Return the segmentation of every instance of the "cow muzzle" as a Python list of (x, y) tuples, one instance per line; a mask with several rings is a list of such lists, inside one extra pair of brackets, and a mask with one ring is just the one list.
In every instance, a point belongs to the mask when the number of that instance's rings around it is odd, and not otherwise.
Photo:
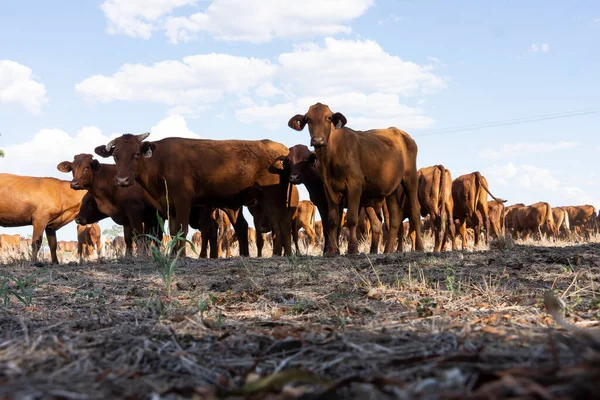
[(132, 184), (129, 178), (130, 177), (118, 177), (118, 175), (115, 179), (115, 183), (117, 186), (124, 187), (130, 186)]
[(322, 137), (312, 137), (311, 140), (311, 146), (315, 147), (316, 148), (325, 146), (325, 139)]
[(73, 179), (70, 183), (70, 185), (71, 189), (78, 190), (82, 189), (82, 188), (79, 182), (74, 180)]
[(292, 175), (290, 175), (289, 180), (290, 183), (295, 185), (303, 183), (301, 181), (300, 175), (294, 174)]
[(75, 222), (79, 225), (87, 225), (86, 222), (87, 221), (83, 218), (78, 216), (78, 217), (75, 218)]

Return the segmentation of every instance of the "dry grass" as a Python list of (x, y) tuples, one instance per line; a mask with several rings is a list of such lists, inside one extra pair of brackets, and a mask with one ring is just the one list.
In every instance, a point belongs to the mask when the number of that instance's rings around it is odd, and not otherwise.
[[(190, 258), (177, 270), (173, 295), (168, 299), (154, 265), (147, 261), (106, 261), (57, 267), (42, 275), (50, 281), (35, 290), (32, 306), (27, 307), (13, 297), (9, 306), (0, 309), (0, 398), (136, 398), (234, 398), (280, 398), (441, 398), (490, 398), (507, 398), (516, 395), (522, 398), (589, 397), (600, 389), (590, 374), (599, 372), (600, 358), (572, 335), (554, 330), (555, 324), (543, 309), (543, 292), (551, 288), (566, 304), (566, 320), (581, 327), (595, 327), (600, 319), (599, 304), (600, 245), (595, 244), (552, 248), (518, 245), (500, 250), (444, 253), (440, 255), (410, 253), (373, 256), (364, 255), (329, 258), (299, 256), (287, 258), (199, 260)], [(24, 261), (2, 266), (3, 272), (23, 277), (37, 270)]]

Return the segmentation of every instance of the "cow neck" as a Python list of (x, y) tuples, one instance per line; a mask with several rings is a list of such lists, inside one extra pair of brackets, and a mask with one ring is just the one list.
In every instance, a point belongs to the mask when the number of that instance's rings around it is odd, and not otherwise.
[[(165, 191), (164, 186), (164, 182), (158, 171), (158, 165), (154, 158), (147, 159), (143, 158), (141, 163), (136, 181), (154, 198), (162, 198)], [(154, 180), (150, 179), (151, 176), (157, 177)]]
[(117, 172), (116, 166), (109, 164), (99, 164), (98, 169), (94, 175), (94, 183), (88, 190), (94, 198), (101, 199), (100, 203), (114, 203), (115, 179)]
[(315, 152), (319, 161), (319, 171), (321, 174), (325, 190), (328, 194), (334, 203), (338, 204), (340, 200), (339, 194), (334, 191), (331, 185), (327, 184), (330, 180), (330, 170), (333, 164), (337, 161), (332, 157), (332, 153), (335, 152), (335, 147), (337, 147), (339, 134), (340, 130), (333, 130), (330, 134), (326, 146), (315, 148)]

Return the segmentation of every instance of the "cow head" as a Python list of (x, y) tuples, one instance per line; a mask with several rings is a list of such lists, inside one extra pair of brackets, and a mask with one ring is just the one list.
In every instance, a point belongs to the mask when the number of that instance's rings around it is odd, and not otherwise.
[(116, 185), (124, 187), (132, 185), (140, 173), (144, 166), (145, 159), (151, 157), (156, 146), (155, 143), (142, 141), (149, 136), (149, 132), (137, 135), (125, 134), (118, 138), (112, 140), (106, 145), (96, 147), (95, 153), (105, 158), (113, 156), (117, 169), (117, 174), (115, 180)]
[(265, 211), (261, 207), (260, 203), (257, 201), (247, 205), (248, 210), (253, 217), (256, 233), (269, 233), (272, 229), (268, 217)]
[(293, 184), (299, 184), (304, 183), (307, 178), (311, 173), (311, 169), (315, 167), (317, 159), (315, 153), (310, 151), (305, 145), (295, 145), (289, 149), (290, 151), (288, 155), (284, 160), (284, 168), (288, 169), (290, 174), (289, 177), (289, 182)]
[(73, 178), (70, 183), (71, 188), (75, 190), (88, 190), (93, 185), (95, 173), (98, 169), (99, 165), (98, 161), (93, 159), (92, 154), (80, 154), (75, 156), (73, 162), (64, 161), (57, 165), (58, 170), (65, 173), (72, 172)]
[(288, 123), (288, 126), (293, 129), (299, 131), (303, 130), (305, 125), (308, 124), (311, 141), (311, 145), (316, 148), (322, 147), (327, 145), (332, 129), (340, 129), (346, 125), (347, 119), (339, 112), (333, 113), (328, 106), (321, 103), (316, 103), (309, 108), (308, 112), (304, 115), (299, 114), (291, 118)]

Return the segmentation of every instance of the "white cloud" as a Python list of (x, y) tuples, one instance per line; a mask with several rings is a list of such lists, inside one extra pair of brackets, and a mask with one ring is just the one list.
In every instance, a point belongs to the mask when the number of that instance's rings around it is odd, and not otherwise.
[(572, 142), (562, 141), (557, 143), (537, 142), (526, 142), (510, 144), (506, 144), (498, 149), (484, 149), (479, 152), (480, 157), (498, 159), (498, 158), (515, 157), (523, 155), (527, 155), (533, 153), (548, 153), (561, 150), (572, 149), (580, 146), (580, 142)]
[(181, 61), (169, 60), (155, 63), (149, 66), (142, 64), (125, 64), (112, 76), (96, 75), (88, 78), (76, 85), (76, 91), (88, 101), (109, 102), (117, 100), (130, 101), (149, 101), (163, 103), (171, 106), (190, 105), (215, 102), (221, 99), (227, 94), (239, 94), (266, 81), (274, 75), (276, 67), (267, 60), (212, 53), (212, 54), (188, 56)]
[(170, 13), (176, 8), (197, 3), (199, 0), (107, 0), (100, 6), (108, 20), (107, 31), (110, 34), (123, 34), (132, 37), (137, 37), (145, 39), (149, 39), (153, 31), (159, 28), (162, 23), (163, 16)]
[(396, 15), (394, 14), (390, 14), (389, 16), (383, 19), (377, 21), (377, 22), (379, 25), (383, 25), (389, 22), (390, 22), (394, 23), (402, 20), (405, 18)]
[[(207, 34), (219, 40), (259, 43), (268, 42), (277, 37), (295, 39), (343, 33), (348, 35), (352, 30), (348, 23), (362, 15), (374, 4), (374, 0), (307, 0), (300, 2), (292, 0), (263, 0), (256, 2), (244, 0), (213, 0), (209, 2), (196, 0), (105, 0), (101, 7), (108, 21), (107, 30), (109, 34), (119, 34), (146, 39), (150, 38), (155, 31), (163, 30), (172, 43), (185, 42), (195, 39), (198, 34)], [(201, 12), (183, 12), (185, 6), (196, 6), (208, 3)], [(180, 16), (172, 16), (174, 11), (182, 11)]]
[(206, 33), (220, 40), (259, 43), (269, 42), (276, 37), (297, 39), (351, 32), (351, 28), (346, 24), (365, 13), (368, 8), (374, 4), (374, 0), (305, 0), (301, 2), (293, 0), (263, 0), (256, 2), (241, 0), (213, 0), (206, 10), (186, 17), (168, 17), (166, 23), (167, 35), (172, 43), (193, 40), (198, 33)]
[(545, 53), (549, 51), (549, 44), (547, 43), (544, 43), (540, 44), (532, 44), (529, 49), (532, 52), (540, 52), (540, 51)]
[[(55, 166), (62, 161), (72, 160), (74, 155), (82, 153), (94, 154), (94, 148), (120, 135), (121, 133), (104, 134), (98, 127), (92, 126), (82, 127), (73, 137), (61, 129), (43, 129), (34, 135), (32, 139), (20, 144), (4, 147), (5, 157), (0, 159), (0, 171), (13, 174), (33, 176), (48, 176), (66, 179), (67, 175), (58, 171)], [(148, 140), (157, 140), (171, 136), (191, 138), (199, 138), (200, 136), (189, 129), (184, 118), (178, 115), (172, 115), (160, 121), (150, 129), (151, 134)], [(102, 162), (112, 162), (111, 158)]]
[(117, 100), (159, 102), (171, 106), (170, 113), (194, 117), (214, 103), (222, 100), (227, 96), (233, 97), (239, 120), (246, 123), (259, 122), (270, 128), (283, 126), (291, 115), (304, 111), (317, 101), (328, 102), (331, 107), (349, 114), (353, 127), (359, 129), (377, 126), (397, 126), (405, 129), (429, 127), (434, 121), (424, 115), (423, 110), (401, 104), (401, 96), (420, 96), (420, 105), (424, 101), (423, 97), (446, 88), (445, 80), (434, 74), (432, 66), (423, 66), (386, 53), (376, 42), (368, 40), (340, 40), (326, 38), (323, 44), (307, 43), (298, 46), (291, 52), (280, 54), (277, 64), (263, 59), (239, 57), (225, 54), (194, 55), (179, 61), (162, 61), (149, 66), (138, 64), (125, 64), (112, 76), (93, 76), (76, 85), (76, 91), (88, 101), (109, 102)]
[(520, 188), (531, 190), (557, 190), (560, 185), (560, 181), (553, 176), (550, 170), (530, 165), (521, 165), (517, 166), (511, 162), (505, 165), (493, 165), (486, 170), (486, 177), (492, 178), (498, 183), (502, 185), (514, 185), (516, 182)]
[(377, 42), (370, 40), (337, 40), (333, 38), (326, 38), (323, 46), (313, 43), (307, 43), (299, 46), (292, 52), (279, 55), (280, 77), (288, 84), (291, 91), (314, 95), (328, 95), (354, 91), (393, 93), (406, 96), (435, 93), (446, 87), (444, 80), (432, 73), (433, 66), (422, 66), (385, 52)]
[(593, 23), (600, 23), (600, 18), (595, 18), (594, 20), (593, 18)]
[(19, 104), (34, 114), (39, 114), (42, 105), (47, 103), (46, 92), (45, 85), (35, 80), (32, 70), (26, 66), (10, 60), (0, 60), (0, 104)]
[(409, 107), (400, 103), (399, 97), (394, 94), (375, 93), (370, 95), (359, 93), (344, 93), (317, 97), (311, 96), (299, 98), (292, 102), (277, 104), (270, 106), (266, 104), (256, 104), (237, 111), (236, 116), (240, 121), (245, 123), (258, 122), (264, 124), (267, 128), (276, 129), (286, 126), (287, 122), (293, 115), (306, 113), (311, 105), (320, 102), (329, 105), (334, 111), (343, 113), (348, 119), (348, 126), (357, 129), (386, 128), (390, 126), (395, 126), (401, 129), (409, 131), (415, 128), (424, 128), (432, 125), (435, 120), (422, 114), (424, 110)]

